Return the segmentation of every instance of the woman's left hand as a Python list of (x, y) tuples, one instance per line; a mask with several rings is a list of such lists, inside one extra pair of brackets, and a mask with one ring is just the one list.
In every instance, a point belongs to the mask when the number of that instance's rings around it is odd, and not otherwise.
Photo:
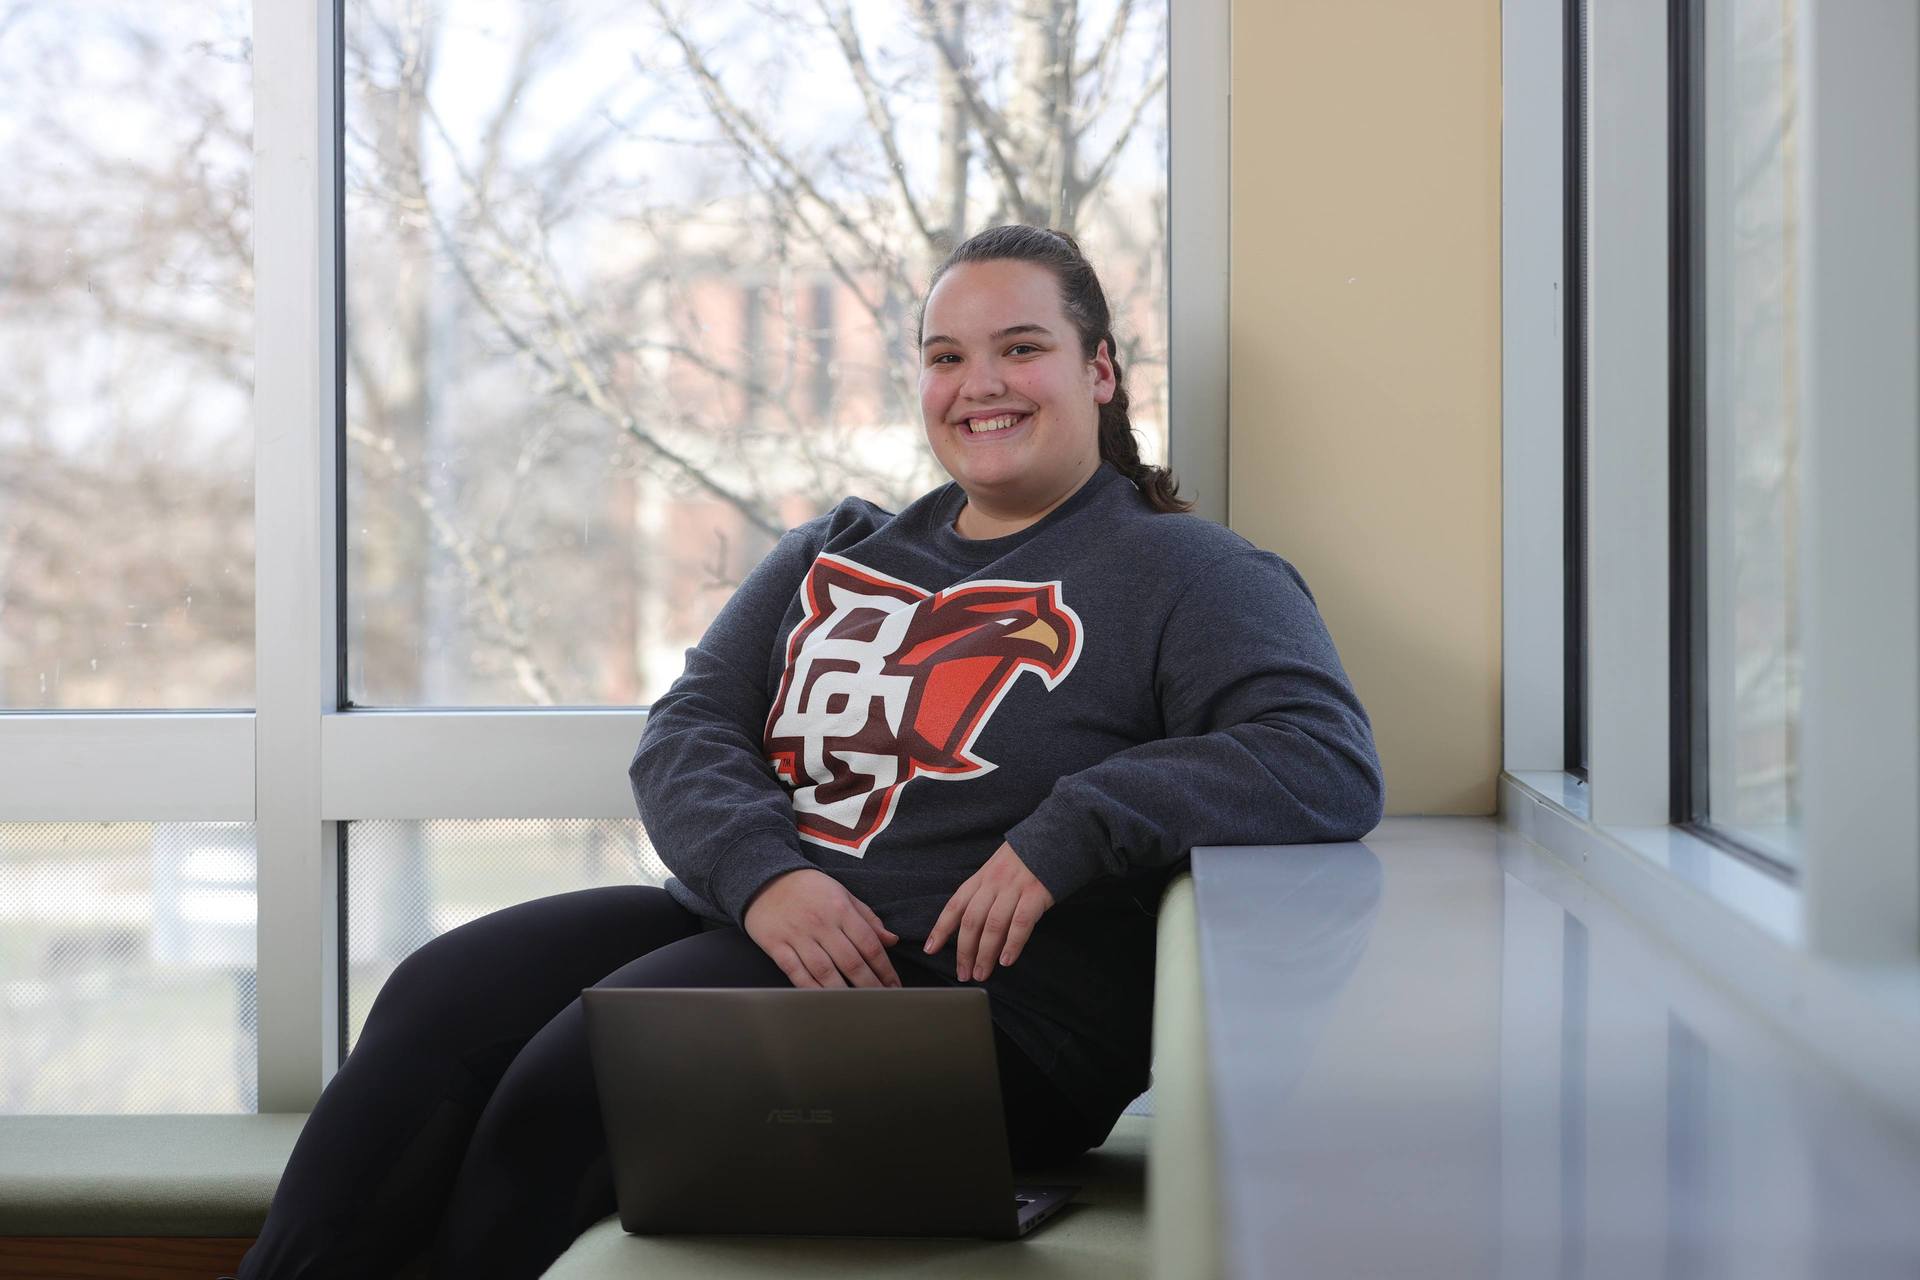
[(1055, 903), (1051, 894), (1026, 866), (1010, 844), (1004, 842), (989, 860), (960, 886), (941, 913), (922, 950), (930, 954), (940, 949), (950, 935), (957, 939), (956, 972), (961, 981), (986, 979), (995, 962), (1009, 966), (1018, 957), (1040, 916)]

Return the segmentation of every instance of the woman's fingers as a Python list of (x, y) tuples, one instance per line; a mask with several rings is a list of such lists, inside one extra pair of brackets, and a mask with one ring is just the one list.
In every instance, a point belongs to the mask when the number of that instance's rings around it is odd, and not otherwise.
[(795, 988), (802, 989), (817, 987), (817, 983), (800, 959), (797, 950), (792, 945), (780, 944), (770, 955)]
[(858, 898), (849, 895), (851, 901), (886, 945), (893, 945), (899, 941), (899, 936), (888, 928), (870, 907)]
[(1021, 893), (1012, 915), (1010, 925), (999, 961), (1002, 966), (1011, 965), (1022, 951), (1038, 920), (1046, 909), (1040, 897), (1032, 892)]
[(956, 973), (963, 982), (973, 977), (978, 949), (988, 912), (994, 901), (994, 893), (986, 886), (977, 887), (961, 915), (957, 934)]
[(957, 926), (963, 910), (971, 900), (976, 883), (976, 878), (970, 877), (952, 896), (940, 914), (922, 949), (930, 954), (940, 949)]
[(975, 980), (985, 980), (1006, 949), (1011, 928), (1018, 913), (1021, 894), (1017, 887), (1009, 886), (1000, 891), (985, 914), (985, 923), (980, 937), (973, 974)]
[(1052, 906), (1051, 896), (1009, 845), (1004, 843), (991, 860), (957, 889), (930, 931), (924, 949), (928, 954), (938, 950), (951, 934), (956, 944), (956, 975), (963, 981), (984, 980), (996, 964), (1008, 965), (1021, 954), (1039, 918)]
[(876, 914), (860, 899), (849, 892), (848, 900), (856, 910), (856, 917), (841, 924), (841, 933), (855, 949), (875, 978), (877, 985), (895, 987), (902, 986), (886, 952), (886, 946), (899, 941), (898, 935), (887, 929)]
[(807, 970), (815, 980), (817, 985), (823, 988), (843, 988), (848, 985), (837, 968), (834, 960), (819, 942), (810, 938), (802, 938), (795, 947), (799, 953)]
[(842, 932), (878, 979), (882, 986), (897, 987), (902, 985), (888, 955), (883, 937), (863, 921), (856, 921)]
[[(880, 977), (859, 946), (847, 932), (836, 932), (821, 939), (837, 968), (851, 986), (873, 988), (892, 985)], [(884, 951), (879, 955), (884, 963)]]
[(876, 935), (856, 924), (852, 927), (865, 934), (865, 946), (852, 933), (836, 930), (813, 937), (801, 936), (779, 947), (776, 962), (795, 988), (858, 987), (898, 987), (902, 985)]

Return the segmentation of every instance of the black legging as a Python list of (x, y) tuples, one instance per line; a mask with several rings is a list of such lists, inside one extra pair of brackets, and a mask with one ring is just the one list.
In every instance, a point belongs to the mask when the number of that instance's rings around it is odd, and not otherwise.
[[(616, 1209), (579, 993), (583, 987), (788, 987), (791, 982), (741, 929), (702, 920), (654, 886), (615, 886), (559, 894), (493, 912), (429, 941), (400, 964), (381, 988), (357, 1044), (319, 1099), (291, 1154), (260, 1236), (241, 1264), (241, 1280), (390, 1276), (430, 1248), (431, 1276), (537, 1278), (583, 1230)], [(1037, 1069), (996, 1027), (995, 1042), (1010, 1145), (1016, 1166), (1034, 1168), (1086, 1150), (1086, 1123)], [(903, 959), (894, 966), (906, 986), (944, 986), (948, 981)]]

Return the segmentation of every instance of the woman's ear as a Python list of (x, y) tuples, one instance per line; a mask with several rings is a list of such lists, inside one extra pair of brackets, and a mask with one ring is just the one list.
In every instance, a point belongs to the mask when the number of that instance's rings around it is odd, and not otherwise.
[(1089, 365), (1095, 402), (1104, 405), (1112, 400), (1117, 388), (1117, 378), (1106, 339), (1102, 339)]

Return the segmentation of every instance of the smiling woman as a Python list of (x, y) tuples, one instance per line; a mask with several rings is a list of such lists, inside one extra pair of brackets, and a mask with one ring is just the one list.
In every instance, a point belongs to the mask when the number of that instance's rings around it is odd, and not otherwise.
[[(638, 811), (670, 878), (660, 887), (618, 885), (555, 895), (480, 916), (413, 952), (385, 983), (355, 1049), (314, 1108), (244, 1278), (290, 1271), (294, 1260), (433, 1252), (436, 1274), (536, 1274), (614, 1204), (580, 993), (583, 987), (945, 988), (980, 983), (988, 996), (1007, 1145), (1016, 1169), (1057, 1163), (1101, 1144), (1148, 1082), (1156, 924), (1160, 896), (1195, 845), (1350, 841), (1379, 823), (1384, 785), (1370, 726), (1304, 582), (1290, 564), (1219, 525), (1181, 512), (1170, 475), (1139, 462), (1099, 281), (1070, 236), (1019, 225), (983, 233), (957, 249), (929, 288), (918, 364), (924, 431), (953, 480), (892, 511), (855, 496), (788, 531), (729, 599), (650, 714), (628, 770)], [(427, 1170), (403, 1185), (381, 1170)]]
[(915, 985), (916, 975), (988, 986), (995, 1025), (1057, 1092), (1058, 1106), (1034, 1115), (1008, 1110), (1009, 1139), (1057, 1112), (1096, 1144), (1145, 1079), (1154, 912), (1160, 890), (1194, 844), (1354, 839), (1379, 821), (1382, 781), (1370, 729), (1303, 581), (1286, 561), (1187, 513), (1167, 471), (1140, 462), (1098, 275), (1068, 234), (1009, 224), (968, 239), (933, 274), (918, 334), (922, 430), (952, 481), (892, 513), (856, 497), (788, 533), (727, 604), (650, 717), (630, 771), (640, 812), (673, 878), (664, 889), (682, 908), (719, 926), (737, 924), (796, 987)]
[(964, 537), (987, 538), (1014, 533), (1044, 516), (1085, 483), (1103, 459), (1116, 465), (1163, 513), (1189, 510), (1168, 470), (1141, 464), (1107, 299), (1096, 272), (1071, 234), (1055, 230), (1010, 224), (984, 231), (965, 242), (934, 272), (922, 317), (920, 394), (924, 427), (936, 458), (968, 495), (955, 527)]
[(721, 931), (736, 924), (797, 988), (984, 982), (1011, 1056), (1049, 1087), (1008, 1093), (1009, 1141), (1097, 1145), (1146, 1078), (1154, 915), (1161, 889), (1194, 845), (1355, 839), (1379, 821), (1383, 787), (1370, 727), (1302, 579), (1284, 560), (1183, 509), (1169, 473), (1139, 461), (1104, 296), (1093, 268), (1068, 234), (1011, 224), (968, 239), (933, 274), (918, 335), (922, 430), (952, 481), (891, 513), (857, 497), (789, 532), (732, 597), (650, 717), (630, 770), (640, 812), (668, 869), (667, 895)]
[(955, 526), (965, 537), (986, 538), (1017, 532), (1058, 506), (1092, 475), (1098, 464), (1098, 406), (1112, 399), (1117, 375), (1103, 338), (1090, 360), (1083, 357), (1052, 274), (1037, 263), (999, 260), (959, 264), (931, 291), (923, 324), (937, 331), (922, 337), (921, 405), (929, 444), (942, 466), (969, 494)]

